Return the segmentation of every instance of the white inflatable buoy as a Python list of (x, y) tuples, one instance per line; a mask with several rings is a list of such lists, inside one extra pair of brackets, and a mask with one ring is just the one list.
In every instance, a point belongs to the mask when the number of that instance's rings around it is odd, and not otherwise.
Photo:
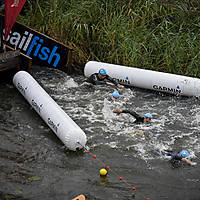
[(86, 143), (86, 136), (85, 134), (79, 126), (67, 115), (60, 107), (46, 92), (36, 81), (30, 74), (24, 71), (19, 71), (14, 75), (13, 82), (15, 86), (30, 104), (46, 123), (60, 139), (65, 145), (68, 148), (75, 151), (76, 149), (80, 149), (84, 147)]
[(100, 68), (104, 68), (109, 76), (116, 79), (117, 80), (122, 84), (136, 87), (141, 88), (154, 90), (173, 94), (178, 94), (188, 96), (200, 96), (200, 79), (179, 75), (154, 71), (150, 70), (146, 70), (137, 68), (130, 67), (119, 65), (105, 63), (93, 61), (90, 61), (86, 63), (84, 70), (84, 74), (87, 78), (88, 77), (92, 74), (98, 72)]

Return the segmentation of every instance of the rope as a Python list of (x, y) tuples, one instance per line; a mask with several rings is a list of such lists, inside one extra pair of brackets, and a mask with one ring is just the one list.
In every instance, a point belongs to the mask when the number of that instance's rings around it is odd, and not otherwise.
[(103, 168), (105, 168), (110, 171), (111, 171), (112, 175), (113, 174), (123, 182), (127, 185), (133, 190), (136, 192), (142, 197), (147, 200), (150, 200), (150, 198), (147, 198), (144, 194), (137, 190), (136, 191), (136, 187), (135, 187), (130, 184), (117, 173), (112, 169), (111, 170), (110, 166), (108, 166), (94, 154), (90, 151), (84, 146), (82, 145), (78, 142), (77, 143), (83, 147), (81, 148), (85, 148), (83, 149), (88, 153), (95, 159), (105, 167)]

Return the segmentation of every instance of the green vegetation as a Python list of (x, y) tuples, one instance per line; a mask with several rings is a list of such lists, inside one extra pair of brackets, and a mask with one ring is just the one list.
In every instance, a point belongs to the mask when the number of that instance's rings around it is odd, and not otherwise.
[(173, 73), (191, 76), (195, 77), (200, 75), (200, 0), (104, 0), (45, 0), (41, 1), (37, 0), (27, 0), (24, 10), (24, 14), (20, 18), (21, 22), (74, 48), (74, 58), (82, 67), (88, 60), (93, 60), (124, 65)]

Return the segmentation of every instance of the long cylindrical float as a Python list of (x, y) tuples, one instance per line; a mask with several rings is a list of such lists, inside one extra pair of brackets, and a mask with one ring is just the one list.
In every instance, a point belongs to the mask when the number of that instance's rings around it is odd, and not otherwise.
[(149, 89), (164, 92), (174, 94), (178, 94), (186, 96), (199, 96), (200, 94), (200, 79), (179, 75), (149, 70), (147, 70), (136, 68), (119, 65), (105, 63), (93, 61), (90, 61), (86, 63), (84, 70), (84, 74), (87, 78), (88, 77), (92, 74), (98, 72), (100, 68), (104, 68), (109, 76), (119, 81), (119, 83), (140, 88)]
[(81, 149), (81, 148), (85, 146), (86, 142), (86, 136), (85, 134), (79, 126), (67, 115), (60, 107), (46, 92), (37, 82), (30, 74), (24, 71), (19, 71), (14, 75), (13, 82), (16, 87), (25, 98), (30, 104), (46, 123), (60, 139), (65, 145), (65, 146), (71, 150)]

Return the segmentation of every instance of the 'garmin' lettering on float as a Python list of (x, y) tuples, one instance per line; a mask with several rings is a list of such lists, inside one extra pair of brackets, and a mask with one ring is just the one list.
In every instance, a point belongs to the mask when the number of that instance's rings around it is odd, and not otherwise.
[(181, 90), (179, 87), (175, 88), (169, 88), (164, 86), (154, 85), (153, 84), (153, 89), (156, 90), (164, 92), (167, 92), (177, 94), (181, 94), (182, 91)]
[(58, 129), (54, 122), (49, 118), (48, 119), (48, 123), (57, 133), (57, 129)]
[(34, 109), (39, 113), (40, 113), (40, 106), (38, 106), (38, 105), (34, 100), (33, 98), (31, 102), (31, 103)]

